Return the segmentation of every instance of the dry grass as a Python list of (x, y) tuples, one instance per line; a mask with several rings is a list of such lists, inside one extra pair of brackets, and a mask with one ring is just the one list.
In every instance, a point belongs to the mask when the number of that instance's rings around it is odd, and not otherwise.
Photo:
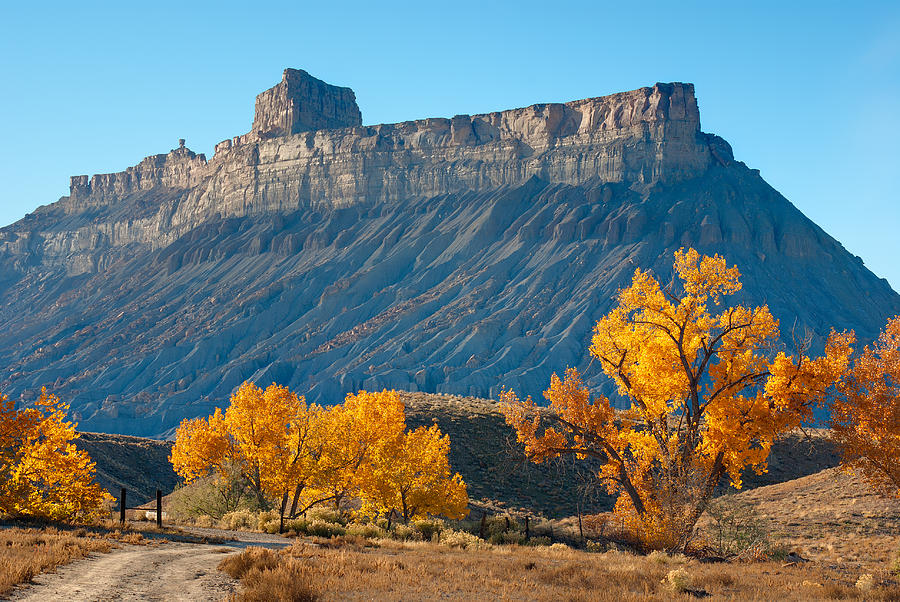
[(219, 565), (219, 569), (242, 582), (243, 590), (237, 599), (246, 602), (260, 602), (283, 601), (297, 602), (314, 601), (320, 598), (319, 592), (308, 585), (308, 576), (304, 572), (298, 559), (280, 554), (268, 549), (251, 547), (238, 554), (227, 557)]
[[(594, 554), (556, 546), (545, 548), (507, 546), (462, 550), (431, 543), (382, 540), (378, 548), (354, 546), (328, 547), (301, 541), (280, 552), (250, 548), (224, 560), (220, 568), (234, 576), (241, 576), (245, 588), (239, 600), (414, 600), (444, 598), (460, 600), (479, 599), (518, 600), (687, 600), (698, 595), (722, 599), (759, 600), (862, 599), (900, 599), (900, 586), (883, 575), (876, 576), (873, 590), (864, 593), (854, 586), (858, 575), (849, 576), (826, 565), (810, 563), (786, 565), (777, 562), (704, 564), (694, 559), (677, 556), (667, 561), (620, 552)], [(677, 575), (683, 585), (673, 588), (671, 575)]]
[(757, 518), (765, 523), (775, 538), (809, 558), (818, 562), (842, 565), (858, 574), (870, 572), (862, 569), (868, 566), (889, 564), (896, 555), (900, 541), (900, 500), (883, 498), (874, 493), (855, 475), (844, 473), (837, 469), (827, 469), (815, 474), (786, 482), (742, 492), (734, 497), (751, 506)]
[(6, 596), (17, 584), (29, 582), (36, 574), (46, 572), (95, 552), (107, 553), (117, 545), (110, 538), (82, 529), (70, 531), (60, 531), (52, 527), (38, 529), (32, 528), (13, 528), (0, 530), (0, 596)]

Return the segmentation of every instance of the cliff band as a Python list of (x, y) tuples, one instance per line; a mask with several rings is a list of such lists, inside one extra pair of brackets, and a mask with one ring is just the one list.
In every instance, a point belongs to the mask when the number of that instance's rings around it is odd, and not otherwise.
[(610, 307), (615, 290), (627, 283), (635, 266), (651, 267), (667, 276), (673, 251), (683, 245), (723, 254), (744, 273), (746, 300), (769, 303), (788, 331), (795, 320), (822, 337), (830, 327), (851, 328), (870, 338), (900, 306), (898, 295), (763, 181), (758, 172), (735, 160), (728, 142), (702, 131), (693, 85), (673, 82), (602, 97), (482, 114), (365, 126), (352, 89), (327, 84), (300, 70), (287, 69), (280, 83), (258, 96), (251, 132), (218, 143), (211, 160), (182, 146), (118, 173), (71, 177), (70, 194), (0, 231), (0, 374), (0, 390), (28, 398), (44, 384), (71, 401), (85, 428), (137, 434), (169, 433), (181, 418), (206, 413), (244, 379), (290, 384), (316, 401), (338, 401), (349, 389), (387, 387), (486, 396), (505, 383), (537, 394), (552, 373), (572, 364), (586, 368), (586, 347), (592, 323)]

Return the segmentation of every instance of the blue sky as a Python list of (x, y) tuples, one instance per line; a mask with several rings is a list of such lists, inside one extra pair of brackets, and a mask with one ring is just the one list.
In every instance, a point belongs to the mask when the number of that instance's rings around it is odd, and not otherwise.
[(737, 158), (760, 170), (765, 179), (877, 273), (900, 291), (900, 22), (899, 2), (687, 2), (519, 2), (390, 2), (42, 3), (5, 6), (0, 24), (0, 112), (5, 140), (0, 147), (0, 226), (68, 193), (68, 176), (119, 171), (148, 155), (170, 150), (182, 136), (193, 150), (211, 155), (214, 143), (249, 130), (255, 94), (278, 82), (285, 66), (303, 68), (325, 81), (354, 88), (367, 124), (487, 111), (608, 94), (669, 80), (695, 83), (703, 128), (731, 142)]

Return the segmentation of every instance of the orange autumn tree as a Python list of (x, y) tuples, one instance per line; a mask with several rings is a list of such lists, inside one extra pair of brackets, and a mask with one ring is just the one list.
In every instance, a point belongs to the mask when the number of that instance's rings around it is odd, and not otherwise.
[(695, 526), (720, 480), (727, 475), (734, 487), (741, 487), (741, 473), (746, 467), (762, 473), (774, 438), (812, 419), (812, 405), (823, 402), (832, 385), (840, 380), (851, 352), (852, 334), (831, 334), (823, 356), (812, 360), (801, 351), (793, 356), (774, 351), (779, 335), (778, 324), (766, 307), (725, 306), (722, 299), (740, 290), (739, 271), (719, 256), (703, 257), (691, 249), (675, 252), (674, 270), (678, 279), (663, 287), (650, 273), (637, 268), (631, 286), (619, 292), (617, 306), (595, 325), (589, 352), (631, 407), (617, 413), (605, 396), (591, 397), (578, 372), (570, 368), (562, 379), (554, 374), (545, 396), (550, 403), (549, 412), (541, 411), (530, 398), (521, 401), (512, 390), (501, 393), (505, 415), (530, 459), (541, 462), (564, 455), (597, 459), (602, 465), (597, 475), (618, 498), (614, 511), (626, 520), (646, 548), (683, 549), (691, 541)]
[(43, 388), (40, 397), (32, 408), (16, 409), (14, 402), (0, 394), (0, 514), (17, 517), (32, 517), (59, 520), (94, 518), (99, 515), (111, 496), (95, 482), (95, 465), (86, 451), (77, 449), (73, 442), (77, 439), (76, 424), (65, 419), (70, 406)]
[(284, 387), (273, 384), (264, 390), (247, 381), (231, 396), (229, 406), (224, 413), (218, 407), (210, 417), (184, 420), (176, 431), (176, 440), (170, 458), (176, 472), (188, 482), (214, 471), (222, 479), (228, 479), (235, 469), (250, 485), (260, 507), (268, 507), (268, 497), (280, 501), (280, 517), (284, 520), (289, 496), (298, 497), (314, 468), (318, 453), (319, 437), (316, 430), (321, 408), (315, 405), (307, 406), (305, 399)]
[(885, 495), (900, 497), (900, 316), (895, 316), (887, 324), (877, 341), (866, 347), (856, 360), (838, 398), (832, 407), (830, 424), (833, 437), (842, 453), (842, 467), (846, 470), (857, 470), (873, 489)]
[(443, 435), (436, 424), (428, 428), (422, 427), (385, 441), (375, 449), (372, 459), (362, 472), (361, 496), (363, 500), (363, 509), (373, 514), (383, 513), (388, 515), (388, 521), (395, 513), (405, 521), (430, 515), (442, 515), (452, 518), (461, 519), (467, 514), (468, 502), (466, 485), (459, 474), (452, 472), (449, 461), (450, 441), (449, 436)]
[(177, 473), (189, 482), (212, 473), (227, 481), (237, 471), (255, 493), (259, 507), (268, 507), (270, 499), (279, 506), (282, 525), (285, 518), (293, 518), (315, 505), (330, 502), (340, 510), (350, 498), (361, 498), (372, 508), (377, 495), (382, 502), (401, 500), (395, 509), (406, 517), (428, 513), (459, 514), (468, 502), (460, 475), (451, 476), (448, 459), (449, 438), (441, 435), (437, 427), (406, 433), (404, 405), (396, 391), (349, 393), (344, 402), (326, 409), (313, 405), (307, 406), (303, 397), (275, 384), (263, 390), (251, 383), (244, 383), (232, 396), (225, 411), (217, 409), (210, 417), (184, 420), (179, 427), (170, 459)]
[(306, 509), (318, 503), (331, 502), (338, 510), (346, 500), (359, 494), (362, 487), (362, 471), (388, 442), (402, 436), (406, 428), (404, 405), (396, 391), (384, 390), (380, 392), (361, 391), (346, 396), (344, 403), (333, 406), (324, 412), (322, 430), (326, 441), (317, 464), (315, 476), (306, 504)]

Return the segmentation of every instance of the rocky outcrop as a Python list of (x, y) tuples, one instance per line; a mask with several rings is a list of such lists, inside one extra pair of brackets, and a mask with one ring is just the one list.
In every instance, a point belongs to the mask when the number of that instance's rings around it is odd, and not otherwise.
[[(304, 207), (345, 207), (356, 203), (393, 201), (412, 196), (447, 194), (476, 187), (518, 185), (535, 176), (554, 183), (577, 184), (594, 179), (611, 182), (629, 181), (644, 184), (681, 179), (702, 173), (714, 161), (713, 151), (732, 159), (727, 143), (700, 132), (699, 114), (692, 84), (661, 84), (629, 92), (560, 104), (540, 104), (521, 109), (471, 116), (464, 115), (366, 127), (334, 128), (337, 123), (360, 120), (351, 90), (327, 85), (301, 71), (287, 70), (283, 82), (258, 97), (253, 132), (219, 144), (213, 159), (201, 169), (177, 169), (178, 178), (166, 177), (176, 163), (171, 155), (151, 157), (123, 173), (94, 176), (87, 187), (84, 175), (72, 180), (71, 197), (81, 199), (95, 193), (125, 195), (152, 185), (195, 189), (190, 202), (177, 208), (171, 222), (175, 226), (214, 217), (240, 216), (256, 212), (295, 210)], [(295, 107), (307, 102), (314, 106), (323, 105), (326, 112), (317, 121)], [(336, 109), (341, 102), (353, 108)]]
[(362, 117), (353, 91), (349, 88), (330, 85), (309, 75), (305, 70), (285, 69), (282, 82), (257, 96), (252, 133), (262, 139), (289, 135), (309, 131), (350, 127), (362, 125)]
[(185, 147), (181, 140), (181, 146), (165, 154), (160, 154), (147, 157), (136, 166), (130, 167), (123, 172), (107, 174), (97, 174), (89, 178), (87, 175), (71, 176), (69, 202), (62, 204), (71, 212), (86, 206), (95, 205), (111, 199), (118, 199), (136, 192), (159, 188), (187, 189), (194, 185), (204, 177), (207, 164), (205, 155), (195, 153)]
[(147, 158), (125, 172), (72, 177), (69, 196), (54, 205), (41, 223), (58, 224), (48, 214), (61, 212), (73, 217), (91, 212), (89, 221), (67, 220), (64, 227), (40, 232), (16, 224), (0, 235), (0, 253), (18, 254), (24, 249), (40, 253), (43, 261), (64, 267), (70, 275), (94, 272), (116, 261), (128, 245), (166, 246), (202, 222), (231, 217), (315, 208), (326, 209), (522, 184), (534, 176), (548, 182), (577, 185), (588, 181), (621, 182), (644, 186), (698, 176), (714, 164), (733, 161), (729, 145), (720, 138), (701, 132), (697, 103), (692, 84), (663, 84), (603, 97), (469, 116), (463, 115), (383, 125), (295, 132), (318, 126), (330, 128), (360, 121), (352, 90), (326, 84), (302, 71), (287, 69), (281, 83), (259, 95), (253, 131), (218, 145), (212, 161), (183, 147)]
[(731, 154), (726, 141), (702, 132), (692, 85), (675, 83), (563, 104), (546, 104), (489, 114), (263, 136), (252, 132), (220, 146), (210, 161), (184, 148), (150, 158), (122, 173), (74, 179), (71, 194), (0, 231), (0, 367), (0, 392), (27, 398), (45, 384), (69, 401), (85, 429), (141, 434), (167, 433), (183, 418), (207, 413), (244, 380), (284, 383), (318, 402), (338, 401), (347, 391), (387, 387), (488, 397), (504, 384), (532, 394), (542, 390), (552, 372), (577, 365), (593, 387), (606, 381), (587, 364), (585, 351), (591, 328), (638, 265), (668, 276), (674, 249), (691, 245), (706, 253), (722, 253), (743, 272), (742, 302), (768, 304), (785, 329), (809, 327), (820, 338), (832, 328), (854, 328), (862, 340), (876, 335), (888, 316), (900, 313), (900, 296)]

